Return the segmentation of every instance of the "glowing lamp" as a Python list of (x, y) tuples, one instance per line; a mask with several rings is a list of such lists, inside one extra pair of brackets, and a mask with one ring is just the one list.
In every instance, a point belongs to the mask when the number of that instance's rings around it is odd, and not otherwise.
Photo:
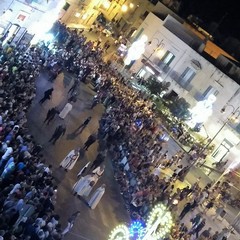
[(85, 20), (87, 19), (88, 15), (86, 12), (84, 15), (83, 13), (82, 19)]
[(165, 52), (163, 49), (156, 49), (157, 56), (161, 58), (164, 56)]
[(128, 9), (127, 5), (123, 4), (125, 5), (122, 5), (121, 10), (124, 12), (126, 12)]
[(79, 18), (81, 14), (78, 12), (76, 12), (75, 15), (75, 17)]
[(131, 2), (129, 5), (130, 8), (133, 8), (134, 6), (133, 2), (132, 4)]
[(102, 3), (102, 4), (105, 9), (108, 9), (110, 7), (111, 3), (107, 0)]

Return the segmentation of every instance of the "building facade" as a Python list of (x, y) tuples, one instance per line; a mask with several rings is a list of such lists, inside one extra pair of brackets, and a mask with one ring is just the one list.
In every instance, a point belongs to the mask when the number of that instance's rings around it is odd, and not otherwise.
[[(0, 21), (0, 34), (6, 36), (6, 40), (10, 40), (17, 43), (23, 36), (27, 37), (31, 37), (42, 34), (50, 29), (54, 21), (62, 16), (66, 11), (63, 9), (66, 3), (65, 0), (11, 0), (13, 1), (5, 0), (1, 0), (0, 3), (1, 14)], [(28, 36), (24, 35), (27, 33)]]
[(74, 0), (70, 1), (70, 0), (68, 2), (70, 5), (69, 11), (65, 15), (62, 20), (70, 27), (83, 28), (90, 28), (96, 21), (100, 15), (113, 25), (117, 32), (122, 34), (126, 37), (129, 38), (139, 26), (147, 16), (149, 12), (161, 13), (164, 17), (170, 14), (179, 20), (179, 17), (172, 11), (166, 5), (172, 5), (172, 1), (165, 1), (166, 6), (162, 3), (157, 0), (148, 0), (144, 1), (138, 0), (87, 0), (78, 1)]
[[(150, 75), (154, 75), (160, 80), (172, 83), (168, 92), (184, 98), (194, 107), (201, 101), (205, 100), (211, 95), (215, 96), (217, 100), (213, 103), (212, 114), (204, 124), (206, 131), (202, 133), (205, 137), (214, 138), (213, 142), (215, 146), (212, 156), (214, 161), (220, 161), (229, 159), (229, 163), (238, 164), (240, 151), (239, 142), (240, 144), (240, 126), (238, 122), (240, 111), (240, 88), (238, 76), (239, 70), (238, 63), (233, 60), (229, 55), (221, 50), (214, 49), (214, 56), (211, 56), (207, 53), (210, 52), (209, 45), (206, 41), (193, 33), (182, 23), (170, 16), (163, 21), (151, 12), (139, 27), (132, 39), (134, 41), (144, 34), (148, 37), (148, 43), (145, 47), (145, 51), (141, 58), (134, 62), (130, 70), (140, 76), (147, 79)], [(225, 110), (223, 114), (223, 107)]]

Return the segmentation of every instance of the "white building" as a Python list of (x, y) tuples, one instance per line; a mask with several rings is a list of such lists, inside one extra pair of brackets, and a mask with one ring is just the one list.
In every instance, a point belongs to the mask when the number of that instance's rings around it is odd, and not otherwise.
[[(7, 33), (7, 41), (14, 38), (14, 42), (18, 42), (22, 38), (24, 34), (28, 32), (28, 37), (39, 35), (39, 36), (50, 29), (54, 21), (59, 18), (64, 14), (67, 7), (65, 0), (11, 0), (13, 1), (5, 0), (0, 0), (0, 34), (3, 35)], [(65, 10), (63, 9), (65, 6)]]
[[(148, 37), (149, 44), (146, 45), (145, 52), (140, 59), (134, 62), (130, 70), (142, 77), (146, 78), (153, 74), (157, 76), (160, 81), (166, 81), (171, 83), (170, 92), (186, 99), (193, 107), (200, 101), (205, 99), (212, 94), (216, 96), (216, 100), (213, 105), (213, 114), (204, 124), (206, 130), (210, 138), (214, 138), (214, 143), (216, 147), (212, 155), (214, 161), (229, 159), (229, 164), (232, 162), (237, 165), (240, 160), (240, 149), (239, 145), (240, 141), (240, 125), (236, 122), (227, 121), (230, 124), (225, 124), (227, 120), (233, 111), (235, 112), (234, 117), (238, 117), (239, 113), (238, 109), (240, 106), (240, 90), (239, 63), (226, 53), (215, 46), (210, 42), (206, 42), (191, 31), (182, 23), (169, 16), (163, 21), (151, 12), (138, 29), (132, 40), (134, 41), (144, 34)], [(221, 112), (222, 107), (226, 109), (225, 114)], [(208, 47), (212, 44), (212, 48)], [(208, 53), (211, 53), (211, 57)]]

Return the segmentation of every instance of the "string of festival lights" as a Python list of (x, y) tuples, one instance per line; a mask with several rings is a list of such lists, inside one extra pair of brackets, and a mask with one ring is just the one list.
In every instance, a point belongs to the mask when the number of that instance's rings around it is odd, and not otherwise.
[(122, 224), (114, 228), (111, 233), (108, 240), (143, 240), (147, 239), (156, 240), (162, 239), (168, 235), (171, 231), (173, 224), (173, 219), (171, 213), (164, 204), (160, 203), (155, 206), (150, 213), (147, 220), (146, 224), (143, 222), (139, 221), (135, 221), (128, 226)]

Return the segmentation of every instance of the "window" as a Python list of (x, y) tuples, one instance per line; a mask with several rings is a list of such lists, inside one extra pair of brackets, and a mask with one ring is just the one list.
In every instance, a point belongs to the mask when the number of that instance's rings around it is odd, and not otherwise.
[(184, 86), (187, 86), (192, 80), (196, 74), (196, 72), (192, 69), (188, 67), (187, 67), (181, 75), (180, 78), (179, 83)]
[(67, 1), (63, 7), (63, 10), (67, 11), (70, 6), (70, 5)]
[(224, 138), (222, 142), (218, 147), (212, 154), (212, 156), (216, 162), (222, 161), (229, 152), (230, 150), (234, 145), (228, 140)]
[(175, 57), (174, 54), (169, 51), (167, 51), (164, 55), (161, 60), (161, 62), (168, 66), (169, 66)]
[(240, 123), (235, 127), (237, 128), (235, 128), (238, 133), (240, 134)]
[(158, 2), (158, 0), (149, 0), (149, 2), (150, 2), (154, 5), (156, 5)]
[(145, 11), (144, 14), (141, 15), (141, 19), (143, 20), (148, 16), (149, 12), (147, 11)]
[(136, 35), (133, 40), (134, 43), (139, 37), (140, 37), (144, 30), (144, 28), (141, 28)]
[(204, 99), (206, 99), (211, 95), (217, 96), (219, 93), (219, 91), (214, 88), (215, 87), (209, 86), (204, 92), (202, 95)]
[(146, 73), (147, 72), (143, 69), (141, 69), (138, 74), (139, 77), (142, 78), (143, 78)]

